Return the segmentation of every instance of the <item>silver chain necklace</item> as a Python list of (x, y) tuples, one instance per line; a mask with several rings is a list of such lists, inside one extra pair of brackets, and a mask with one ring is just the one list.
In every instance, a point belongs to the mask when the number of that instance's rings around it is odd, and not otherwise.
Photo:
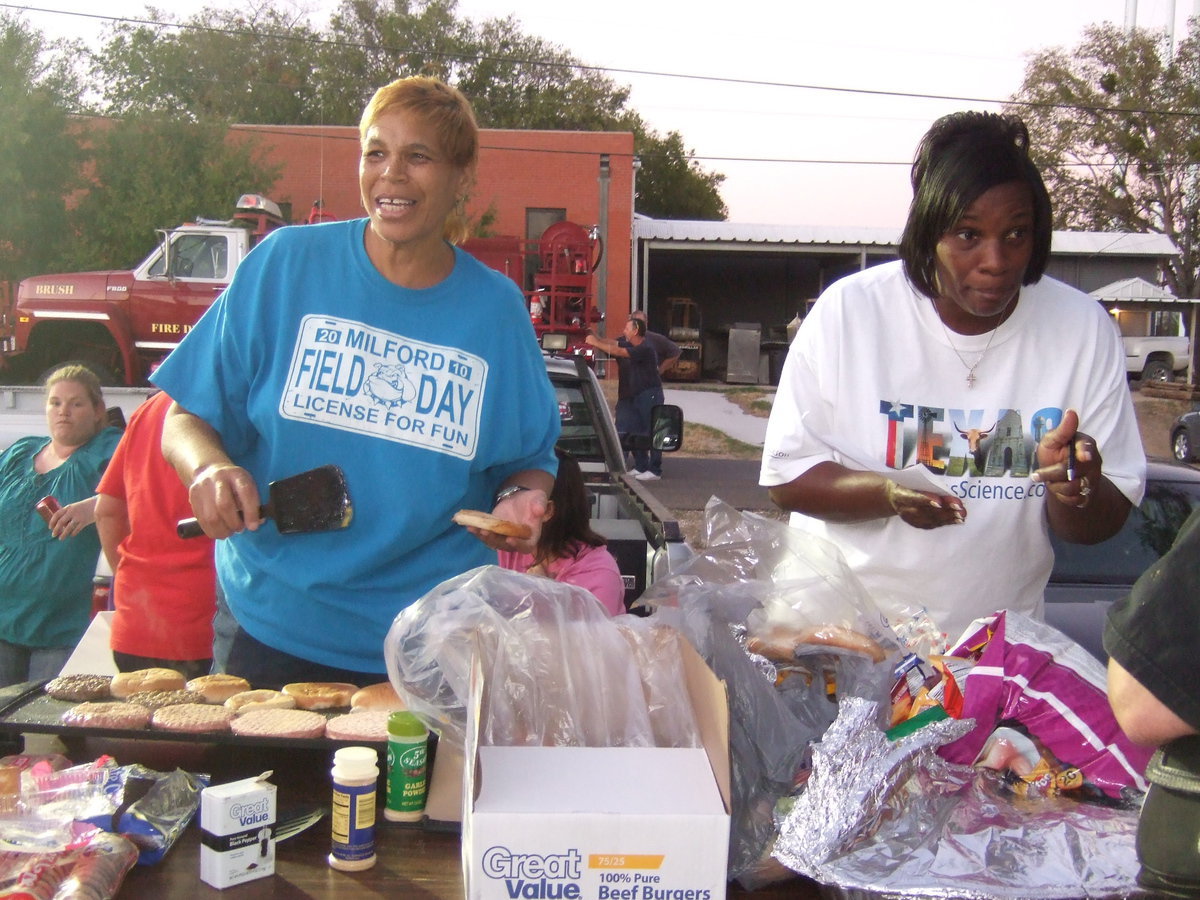
[(977, 379), (975, 372), (976, 368), (980, 365), (989, 349), (1004, 318), (1017, 295), (1014, 296), (999, 314), (997, 324), (991, 331), (987, 342), (973, 364), (968, 363), (951, 338), (947, 327), (939, 312), (935, 301), (931, 300), (934, 306), (934, 311), (945, 335), (948, 343), (962, 364), (967, 369), (966, 382), (968, 389), (972, 389)]

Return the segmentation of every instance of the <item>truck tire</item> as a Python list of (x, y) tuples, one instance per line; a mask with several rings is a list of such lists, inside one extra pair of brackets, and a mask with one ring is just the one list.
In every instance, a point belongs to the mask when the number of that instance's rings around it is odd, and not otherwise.
[(1169, 382), (1173, 380), (1173, 371), (1169, 363), (1162, 360), (1155, 359), (1147, 362), (1141, 374), (1141, 381), (1145, 382), (1149, 381), (1156, 382)]
[(1194, 452), (1187, 429), (1185, 428), (1179, 428), (1172, 434), (1171, 443), (1172, 452), (1175, 459), (1182, 463), (1189, 463), (1195, 460)]

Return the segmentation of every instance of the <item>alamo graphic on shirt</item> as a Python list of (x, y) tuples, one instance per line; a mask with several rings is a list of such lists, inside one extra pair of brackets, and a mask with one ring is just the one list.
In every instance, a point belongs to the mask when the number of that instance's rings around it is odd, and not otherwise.
[(280, 414), (285, 418), (362, 433), (468, 459), (475, 457), (487, 370), (487, 361), (456, 348), (429, 344), (349, 320), (326, 316), (308, 316), (302, 320), (289, 370), (287, 386), (280, 403)]
[(878, 414), (886, 420), (886, 436), (882, 456), (886, 467), (899, 469), (917, 462), (932, 473), (952, 477), (964, 476), (998, 478), (1008, 476), (1025, 479), (1036, 466), (1036, 447), (1044, 435), (1062, 422), (1063, 410), (1057, 407), (1044, 407), (1027, 418), (1017, 409), (951, 409), (894, 401), (880, 401)]

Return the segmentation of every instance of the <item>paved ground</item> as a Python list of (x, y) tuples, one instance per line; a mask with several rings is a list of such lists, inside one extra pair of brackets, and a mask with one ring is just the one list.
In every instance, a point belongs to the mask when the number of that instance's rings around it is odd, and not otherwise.
[(663, 478), (659, 481), (645, 483), (650, 492), (666, 507), (673, 510), (703, 510), (710, 497), (715, 496), (738, 509), (763, 510), (771, 507), (765, 488), (758, 486), (759, 461), (753, 460), (734, 460), (707, 458), (676, 458), (664, 454)]
[(668, 388), (664, 390), (664, 403), (681, 406), (685, 421), (697, 423), (715, 428), (742, 442), (758, 446), (763, 445), (767, 418), (745, 414), (740, 407), (731, 401), (720, 391), (685, 390)]

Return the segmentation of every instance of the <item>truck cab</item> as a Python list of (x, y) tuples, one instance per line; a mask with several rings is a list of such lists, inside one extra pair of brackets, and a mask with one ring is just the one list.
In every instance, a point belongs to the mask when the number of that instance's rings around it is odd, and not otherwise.
[(36, 382), (46, 371), (68, 361), (86, 362), (109, 385), (141, 385), (160, 361), (175, 347), (231, 280), (234, 270), (263, 236), (286, 223), (279, 206), (263, 196), (250, 193), (239, 198), (235, 215), (231, 220), (203, 219), (160, 231), (161, 243), (134, 269), (35, 276), (20, 282), (14, 304), (13, 345), (5, 356), (11, 384)]

